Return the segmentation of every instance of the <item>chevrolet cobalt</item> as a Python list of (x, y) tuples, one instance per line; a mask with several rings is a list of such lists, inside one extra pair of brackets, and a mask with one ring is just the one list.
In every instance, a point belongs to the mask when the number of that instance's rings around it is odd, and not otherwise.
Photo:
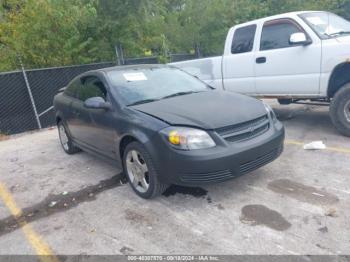
[(194, 77), (176, 68), (162, 65), (140, 65), (134, 66), (114, 67), (87, 72), (77, 77), (53, 99), (60, 141), (64, 151), (69, 154), (83, 150), (113, 161), (123, 170), (132, 189), (142, 198), (153, 198), (160, 194), (171, 184), (191, 186), (225, 181), (254, 170), (276, 159), (283, 151), (284, 128), (268, 105), (254, 98), (230, 92), (216, 90)]

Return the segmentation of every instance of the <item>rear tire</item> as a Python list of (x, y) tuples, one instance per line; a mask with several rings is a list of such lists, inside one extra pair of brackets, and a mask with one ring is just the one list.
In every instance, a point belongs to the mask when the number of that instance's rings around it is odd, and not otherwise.
[(153, 163), (153, 161), (150, 155), (141, 143), (137, 142), (132, 142), (126, 146), (123, 156), (123, 162), (124, 172), (131, 187), (136, 194), (141, 197), (145, 199), (149, 199), (154, 198), (160, 195), (167, 189), (168, 185), (161, 183), (158, 178), (158, 174)]
[(67, 154), (71, 155), (81, 151), (80, 148), (76, 147), (73, 143), (67, 131), (65, 126), (61, 120), (57, 125), (58, 129), (60, 142), (63, 149)]
[(333, 123), (337, 130), (342, 134), (346, 136), (350, 136), (350, 83), (347, 83), (337, 91), (332, 100), (330, 106), (330, 115)]

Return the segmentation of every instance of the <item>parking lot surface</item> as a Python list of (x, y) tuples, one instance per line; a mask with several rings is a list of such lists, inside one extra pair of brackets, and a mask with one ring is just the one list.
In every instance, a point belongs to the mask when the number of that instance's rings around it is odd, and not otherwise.
[[(122, 178), (121, 172), (111, 165), (86, 153), (81, 153), (71, 156), (65, 154), (60, 146), (56, 128), (13, 137), (0, 143), (0, 254), (58, 254), (62, 255), (79, 254), (284, 254), (288, 255), (303, 254), (350, 254), (350, 139), (339, 135), (331, 124), (327, 107), (299, 105), (282, 106), (270, 101), (286, 128), (286, 142), (284, 152), (278, 160), (254, 172), (224, 183), (198, 188), (171, 187), (164, 195), (153, 200), (144, 200), (136, 196)], [(321, 139), (327, 146), (327, 150), (311, 151), (304, 150), (302, 144)]]

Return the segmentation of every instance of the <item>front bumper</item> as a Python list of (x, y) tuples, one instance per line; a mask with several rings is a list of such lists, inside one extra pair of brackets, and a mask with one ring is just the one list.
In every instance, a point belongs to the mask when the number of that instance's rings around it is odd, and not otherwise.
[(267, 132), (262, 135), (249, 140), (237, 143), (218, 143), (216, 147), (202, 150), (184, 151), (174, 149), (167, 145), (162, 139), (156, 138), (158, 140), (150, 142), (156, 147), (151, 149), (156, 168), (158, 172), (160, 181), (168, 184), (187, 185), (192, 186), (210, 183), (222, 182), (242, 175), (252, 171), (269, 163), (276, 159), (283, 152), (284, 132), (284, 128), (282, 124), (278, 122)]

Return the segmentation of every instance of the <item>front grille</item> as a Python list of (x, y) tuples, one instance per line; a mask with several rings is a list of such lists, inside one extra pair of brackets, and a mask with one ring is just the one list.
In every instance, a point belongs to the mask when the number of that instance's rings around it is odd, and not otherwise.
[(229, 170), (229, 169), (213, 172), (201, 173), (183, 174), (179, 177), (181, 181), (187, 183), (197, 183), (218, 182), (222, 182), (245, 174), (255, 170), (271, 162), (277, 158), (281, 154), (283, 150), (283, 145), (273, 150), (266, 154), (248, 162), (239, 165), (239, 173), (237, 169)]
[(223, 170), (221, 171), (204, 173), (190, 174), (185, 174), (181, 176), (181, 180), (184, 182), (192, 183), (201, 182), (218, 182), (227, 180), (234, 177), (234, 176), (230, 170)]
[(266, 132), (269, 128), (269, 126), (270, 128), (268, 115), (264, 115), (264, 116), (257, 118), (253, 120), (242, 123), (235, 125), (223, 127), (215, 130), (219, 135), (227, 141), (230, 142), (238, 142), (253, 138), (254, 137), (261, 135)]
[(240, 173), (241, 175), (252, 171), (258, 169), (258, 168), (263, 166), (270, 162), (271, 162), (275, 159), (281, 154), (283, 150), (283, 146), (280, 147), (256, 159), (240, 165)]

